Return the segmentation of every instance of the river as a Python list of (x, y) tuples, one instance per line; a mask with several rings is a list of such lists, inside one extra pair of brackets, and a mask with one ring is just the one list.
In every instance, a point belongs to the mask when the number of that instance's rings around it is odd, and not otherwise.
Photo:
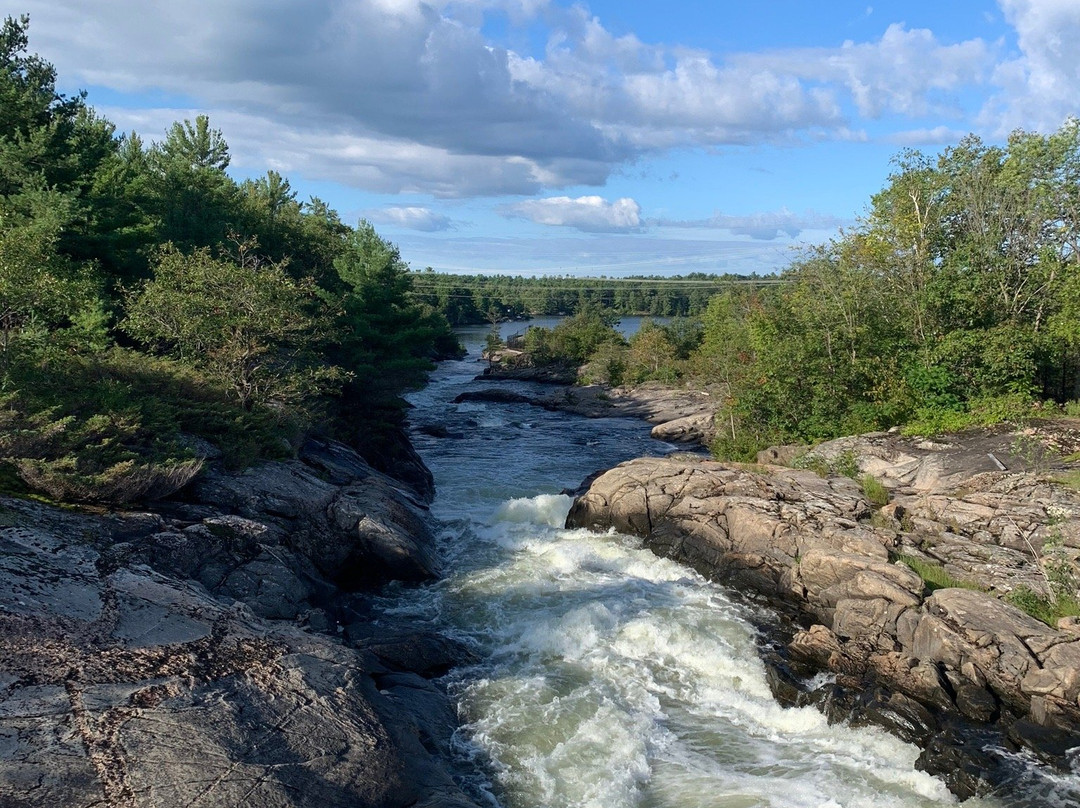
[[(632, 419), (585, 419), (518, 405), (450, 402), (483, 367), (476, 360), (486, 329), (462, 330), (470, 357), (441, 364), (426, 388), (411, 397), (415, 445), (435, 475), (437, 494), (431, 510), (442, 525), (439, 545), (447, 566), (445, 579), (427, 587), (391, 589), (379, 606), (389, 615), (426, 624), (471, 646), (481, 661), (453, 671), (444, 682), (457, 702), (462, 725), (454, 743), (464, 786), (480, 802), (507, 808), (870, 808), (948, 805), (955, 801), (941, 782), (914, 767), (919, 750), (879, 730), (831, 726), (815, 708), (782, 709), (772, 698), (756, 648), (752, 606), (732, 601), (724, 589), (680, 565), (654, 556), (632, 538), (562, 528), (572, 498), (561, 493), (594, 472), (635, 456), (667, 453), (675, 448), (650, 439), (648, 425)], [(1008, 799), (969, 800), (971, 808), (1072, 804), (1052, 776), (1037, 775)], [(444, 427), (449, 436), (435, 438), (416, 428), (426, 424)], [(530, 384), (501, 383), (528, 393)]]

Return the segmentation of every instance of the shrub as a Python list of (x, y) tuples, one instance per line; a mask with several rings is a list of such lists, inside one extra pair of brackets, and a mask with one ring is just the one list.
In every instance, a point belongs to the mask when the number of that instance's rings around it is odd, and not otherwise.
[(888, 503), (890, 498), (890, 492), (883, 484), (871, 475), (867, 474), (862, 476), (860, 481), (864, 495), (874, 505), (882, 506)]
[(260, 458), (287, 456), (312, 414), (281, 408), (256, 407), (246, 412), (227, 392), (192, 367), (115, 348), (95, 358), (60, 355), (17, 367), (8, 380), (15, 391), (0, 397), (0, 457), (5, 461), (8, 479), (15, 476), (27, 486), (54, 499), (114, 504), (163, 497), (179, 489), (197, 474), (207, 454), (219, 449), (227, 465), (238, 469)]

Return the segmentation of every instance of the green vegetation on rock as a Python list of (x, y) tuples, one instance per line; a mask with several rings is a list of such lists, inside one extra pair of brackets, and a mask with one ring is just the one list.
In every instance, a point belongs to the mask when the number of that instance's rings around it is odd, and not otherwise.
[(117, 504), (168, 495), (189, 481), (207, 460), (219, 458), (232, 467), (293, 453), (305, 434), (315, 429), (373, 452), (401, 426), (401, 393), (422, 383), (434, 359), (460, 350), (445, 318), (414, 298), (409, 270), (398, 252), (365, 222), (351, 229), (318, 198), (299, 203), (287, 180), (275, 171), (239, 184), (225, 173), (231, 159), (225, 138), (204, 116), (173, 124), (160, 143), (148, 147), (135, 133), (120, 135), (79, 96), (58, 94), (54, 68), (28, 50), (28, 19), (8, 17), (0, 29), (0, 483), (7, 491), (34, 492), (58, 500)]

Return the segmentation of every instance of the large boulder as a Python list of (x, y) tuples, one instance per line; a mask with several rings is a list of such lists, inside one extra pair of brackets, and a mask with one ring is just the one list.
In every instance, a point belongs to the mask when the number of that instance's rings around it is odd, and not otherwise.
[[(141, 565), (124, 565), (105, 557), (91, 545), (113, 534), (114, 518), (83, 516), (5, 501), (0, 539), (0, 800), (6, 806), (234, 806), (471, 806), (455, 784), (438, 750), (447, 750), (454, 715), (444, 695), (421, 676), (389, 670), (369, 652), (351, 649), (332, 637), (257, 618), (246, 606), (219, 601), (197, 582), (179, 580)], [(143, 532), (155, 521), (144, 518)]]
[[(286, 560), (298, 581), (279, 581), (273, 587), (298, 595), (305, 582), (312, 582), (312, 572), (345, 591), (381, 586), (389, 580), (416, 582), (431, 579), (439, 572), (425, 505), (397, 481), (371, 468), (356, 454), (338, 443), (311, 444), (299, 460), (265, 463), (235, 474), (216, 469), (205, 474), (188, 489), (187, 498), (198, 505), (191, 516), (202, 516), (205, 510), (214, 515), (200, 519), (195, 529), (201, 553), (195, 559), (198, 569), (177, 568), (177, 573), (205, 580), (208, 574), (214, 575), (219, 568), (236, 578), (236, 571), (254, 564), (257, 568), (242, 575), (255, 581), (264, 580), (262, 574), (270, 556)], [(169, 537), (168, 542), (182, 544), (181, 538)], [(163, 543), (160, 537), (150, 537), (150, 543)], [(222, 522), (220, 514), (236, 518)], [(203, 572), (209, 564), (215, 573)]]

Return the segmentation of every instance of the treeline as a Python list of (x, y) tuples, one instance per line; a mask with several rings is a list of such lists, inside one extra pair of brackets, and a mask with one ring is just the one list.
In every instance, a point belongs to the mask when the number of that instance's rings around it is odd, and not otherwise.
[(453, 325), (477, 324), (508, 319), (521, 319), (532, 316), (573, 315), (590, 308), (596, 308), (622, 315), (642, 315), (662, 317), (697, 316), (704, 312), (712, 295), (734, 283), (767, 284), (775, 279), (752, 276), (720, 276), (698, 273), (682, 276), (610, 278), (578, 278), (558, 276), (530, 277), (503, 275), (459, 275), (433, 272), (429, 269), (412, 275), (417, 299), (441, 311)]
[(900, 155), (886, 188), (872, 198), (868, 216), (858, 227), (791, 264), (775, 286), (733, 285), (711, 298), (698, 330), (649, 327), (627, 344), (612, 329), (597, 342), (595, 325), (578, 324), (594, 343), (586, 371), (591, 378), (614, 381), (680, 377), (724, 388), (715, 453), (728, 458), (751, 458), (759, 448), (776, 443), (805, 442), (902, 425), (912, 432), (926, 434), (1059, 412), (1080, 413), (1080, 195), (1080, 125), (1074, 119), (1049, 136), (1017, 131), (1004, 146), (990, 146), (971, 136), (934, 158), (911, 150)]
[(161, 142), (147, 146), (136, 134), (123, 134), (86, 104), (85, 97), (58, 94), (53, 65), (28, 52), (28, 19), (6, 18), (0, 31), (0, 487), (40, 492), (56, 499), (115, 502), (165, 495), (192, 478), (206, 458), (221, 454), (233, 466), (292, 452), (303, 435), (317, 427), (377, 457), (401, 422), (399, 393), (422, 383), (433, 359), (459, 350), (445, 318), (411, 298), (411, 275), (396, 249), (365, 223), (350, 228), (320, 199), (301, 202), (278, 172), (238, 183), (227, 175), (228, 144), (205, 117), (173, 124)]

